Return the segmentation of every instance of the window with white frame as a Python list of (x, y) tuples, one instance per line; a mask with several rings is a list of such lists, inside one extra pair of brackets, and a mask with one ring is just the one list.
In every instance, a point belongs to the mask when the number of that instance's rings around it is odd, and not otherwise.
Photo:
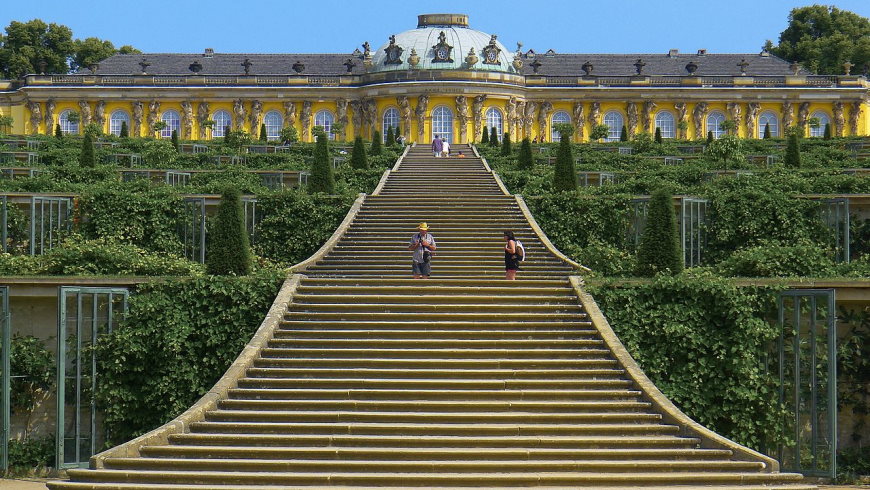
[[(816, 111), (810, 117), (817, 120), (818, 124), (814, 127), (810, 126), (810, 137), (823, 137), (825, 130), (825, 126), (830, 124), (830, 118), (825, 112), (821, 111)], [(831, 128), (832, 132), (833, 135), (833, 128)]]
[(609, 130), (606, 139), (607, 142), (619, 141), (621, 134), (624, 121), (622, 114), (616, 111), (610, 111), (604, 114), (603, 124), (607, 126)]
[(213, 114), (212, 119), (214, 126), (212, 129), (212, 137), (225, 137), (227, 129), (231, 129), (232, 123), (232, 117), (228, 111), (224, 110), (218, 110)]
[(492, 128), (496, 127), (496, 134), (500, 140), (503, 136), (504, 132), (503, 123), (503, 114), (498, 108), (492, 107), (485, 112), (486, 125), (486, 129), (491, 136)]
[(265, 124), (267, 140), (273, 141), (279, 139), (283, 123), (283, 118), (279, 111), (272, 110), (266, 113), (263, 120), (264, 126)]
[(121, 110), (116, 110), (111, 113), (110, 118), (110, 125), (109, 129), (110, 133), (116, 136), (121, 136), (121, 127), (125, 122), (129, 133), (130, 121), (130, 117), (125, 111)]
[(722, 123), (725, 123), (726, 118), (723, 112), (715, 111), (708, 114), (706, 121), (706, 125), (708, 133), (712, 132), (713, 138), (718, 140), (722, 135), (726, 134), (726, 131), (722, 129)]
[(432, 113), (432, 139), (434, 139), (436, 135), (438, 135), (449, 143), (453, 144), (453, 123), (452, 125), (453, 118), (452, 111), (448, 108), (444, 106), (439, 106), (434, 109)]
[(73, 110), (64, 110), (59, 116), (59, 123), (61, 130), (62, 134), (79, 134), (79, 125), (78, 121), (74, 122), (69, 121), (68, 117), (72, 114)]
[(177, 111), (171, 109), (166, 111), (162, 114), (161, 119), (167, 126), (162, 130), (160, 134), (162, 138), (169, 138), (172, 136), (172, 132), (180, 133), (180, 117)]
[[(399, 111), (395, 108), (391, 107), (391, 108), (386, 109), (383, 115), (382, 136), (385, 140), (389, 128), (393, 127), (393, 132), (396, 133), (398, 129), (399, 123)], [(399, 135), (395, 134), (394, 138)]]
[(561, 141), (561, 135), (556, 129), (557, 124), (571, 124), (571, 116), (565, 111), (556, 111), (553, 115), (551, 119), (551, 142), (557, 142)]
[(654, 124), (655, 124), (655, 128), (659, 130), (662, 138), (675, 138), (676, 136), (675, 118), (673, 114), (667, 111), (661, 111), (656, 114)]
[(331, 111), (325, 110), (320, 110), (315, 115), (314, 122), (315, 126), (320, 126), (324, 130), (327, 135), (328, 139), (334, 139), (335, 135), (331, 133), (331, 131), (334, 121), (334, 116)]
[(765, 111), (759, 116), (758, 123), (758, 138), (764, 138), (765, 127), (769, 127), (771, 137), (779, 137), (779, 124), (777, 116), (773, 111)]

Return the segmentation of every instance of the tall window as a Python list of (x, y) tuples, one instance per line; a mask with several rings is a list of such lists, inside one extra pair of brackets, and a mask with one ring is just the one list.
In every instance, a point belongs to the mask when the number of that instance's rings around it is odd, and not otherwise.
[(567, 112), (563, 111), (558, 111), (553, 114), (551, 121), (551, 142), (557, 142), (561, 141), (561, 135), (556, 129), (557, 124), (571, 124), (571, 116)]
[(266, 113), (263, 120), (266, 130), (267, 139), (271, 141), (279, 139), (283, 123), (283, 118), (279, 112), (274, 110)]
[(161, 132), (161, 138), (169, 138), (172, 136), (172, 132), (180, 133), (180, 117), (177, 111), (173, 110), (167, 110), (162, 114), (161, 120), (167, 125)]
[(710, 113), (707, 117), (706, 122), (707, 131), (712, 133), (713, 136), (716, 140), (726, 133), (721, 127), (722, 123), (724, 123), (726, 119), (724, 113), (716, 111)]
[(432, 113), (432, 140), (437, 135), (452, 144), (453, 142), (453, 130), (452, 119), (453, 121), (452, 111), (448, 108), (444, 106), (439, 106), (434, 109)]
[(763, 138), (766, 126), (769, 126), (771, 137), (779, 137), (779, 125), (777, 116), (774, 112), (766, 111), (759, 116), (758, 123), (758, 138)]
[(331, 134), (332, 125), (333, 127), (334, 118), (333, 114), (327, 110), (320, 110), (315, 115), (314, 122), (315, 126), (319, 126), (323, 128), (327, 135), (328, 139), (334, 139), (335, 135)]
[(624, 121), (621, 113), (614, 111), (610, 111), (605, 114), (603, 121), (605, 125), (608, 126), (609, 130), (606, 140), (607, 142), (619, 141)]
[(70, 110), (64, 110), (59, 116), (59, 122), (61, 130), (63, 134), (79, 134), (79, 122), (70, 122), (67, 117), (73, 112)]
[(675, 131), (675, 118), (670, 112), (664, 111), (656, 113), (655, 120), (655, 128), (659, 130), (662, 138), (673, 138), (676, 136)]
[(498, 108), (492, 107), (487, 110), (485, 114), (486, 124), (486, 129), (490, 135), (493, 127), (496, 127), (496, 132), (499, 138), (503, 138), (502, 137), (504, 133), (503, 122), (503, 116), (501, 111)]
[[(399, 125), (399, 111), (395, 108), (390, 107), (386, 110), (383, 115), (382, 138), (386, 139), (388, 128), (392, 127), (395, 134)], [(395, 135), (394, 138), (397, 136), (399, 135)]]
[(213, 113), (212, 119), (215, 123), (212, 132), (212, 137), (225, 137), (227, 128), (231, 128), (232, 124), (232, 118), (229, 112), (224, 110), (220, 110)]
[[(815, 127), (810, 127), (810, 137), (824, 137), (825, 126), (830, 124), (830, 118), (825, 112), (821, 111), (816, 111), (810, 117), (818, 120), (818, 125)], [(833, 128), (831, 128), (832, 133), (833, 135)]]
[(122, 124), (126, 123), (127, 128), (129, 133), (130, 123), (130, 117), (125, 111), (121, 110), (117, 110), (112, 112), (110, 118), (110, 125), (109, 129), (110, 133), (116, 136), (120, 136)]

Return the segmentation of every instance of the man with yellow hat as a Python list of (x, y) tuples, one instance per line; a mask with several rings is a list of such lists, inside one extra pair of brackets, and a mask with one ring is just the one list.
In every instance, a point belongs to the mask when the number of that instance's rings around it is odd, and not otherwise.
[(436, 246), (434, 236), (429, 233), (429, 226), (424, 222), (418, 226), (418, 232), (410, 239), (409, 250), (413, 251), (412, 262), (412, 270), (415, 279), (429, 278), (431, 271), (431, 252), (436, 250)]

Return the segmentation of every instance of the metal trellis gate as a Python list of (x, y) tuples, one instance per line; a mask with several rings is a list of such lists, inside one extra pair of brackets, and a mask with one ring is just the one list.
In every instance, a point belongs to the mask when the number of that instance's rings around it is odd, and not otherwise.
[(60, 469), (85, 466), (90, 457), (103, 449), (106, 438), (95, 395), (98, 384), (96, 357), (93, 348), (100, 336), (111, 332), (126, 313), (129, 294), (127, 288), (63, 287), (59, 288), (57, 364), (57, 410), (56, 467)]
[(831, 199), (820, 199), (820, 217), (824, 225), (832, 231), (835, 240), (834, 245), (835, 259), (839, 262), (849, 263), (850, 259), (850, 202), (848, 198), (833, 198)]
[(182, 220), (179, 226), (179, 236), (183, 244), (183, 253), (185, 258), (201, 263), (205, 263), (206, 249), (206, 206), (204, 198), (185, 198), (183, 202)]
[(2, 429), (0, 444), (0, 467), (4, 471), (8, 469), (9, 462), (8, 457), (8, 443), (10, 435), (11, 391), (10, 353), (11, 341), (11, 327), (7, 286), (0, 286), (0, 328), (2, 328), (2, 351), (0, 351), (0, 362), (2, 362), (2, 374), (0, 374), (0, 389), (3, 393), (0, 397), (0, 407), (2, 407)]
[(58, 245), (64, 232), (68, 231), (71, 227), (72, 199), (64, 197), (33, 196), (31, 200), (30, 217), (30, 255), (40, 255)]

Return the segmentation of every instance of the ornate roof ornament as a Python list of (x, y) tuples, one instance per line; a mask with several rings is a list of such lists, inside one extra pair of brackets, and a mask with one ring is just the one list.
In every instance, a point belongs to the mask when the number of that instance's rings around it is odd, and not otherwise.
[(251, 67), (254, 63), (250, 62), (249, 58), (245, 58), (243, 62), (240, 64), (244, 69), (244, 74), (246, 75), (250, 75), (250, 71)]
[(147, 74), (146, 69), (152, 64), (147, 61), (148, 60), (144, 58), (138, 63), (141, 68), (141, 72), (143, 75)]
[(633, 65), (635, 67), (637, 75), (641, 75), (644, 67), (646, 64), (642, 59), (638, 59)]
[(749, 65), (745, 58), (743, 59), (742, 59), (740, 63), (737, 64), (738, 67), (740, 67), (740, 75), (743, 76), (747, 76), (746, 69)]
[(396, 44), (396, 35), (391, 35), (389, 39), (389, 44), (384, 50), (386, 54), (386, 58), (384, 63), (389, 65), (394, 64), (402, 64), (401, 56), (403, 52), (403, 48)]
[(305, 67), (305, 65), (299, 61), (297, 61), (292, 65), (292, 69), (297, 73), (300, 74), (304, 71)]
[(439, 35), (439, 41), (436, 45), (432, 46), (434, 57), (433, 55), (432, 63), (451, 63), (455, 60), (452, 59), (452, 51), (453, 47), (448, 44), (446, 40), (446, 35), (444, 31), (441, 31)]
[(512, 65), (515, 70), (519, 72), (522, 68), (523, 64), (522, 57), (523, 56), (521, 51), (523, 44), (517, 41), (517, 50), (512, 61)]
[(418, 54), (415, 49), (416, 48), (412, 48), (410, 54), (408, 58), (408, 63), (410, 68), (416, 68), (419, 64), (421, 60), (420, 56)]
[[(474, 66), (479, 60), (478, 56), (477, 56), (473, 47), (471, 48), (470, 48), (469, 52), (465, 59), (466, 65), (470, 68)], [(486, 63), (486, 61), (483, 62)]]
[(531, 66), (533, 70), (533, 73), (538, 73), (539, 69), (542, 64), (538, 59), (534, 59), (530, 65), (528, 66)]
[(202, 71), (203, 67), (203, 65), (197, 60), (195, 61), (189, 65), (189, 70), (194, 73), (198, 73)]
[(581, 67), (581, 68), (584, 72), (584, 76), (590, 76), (592, 73), (594, 68), (593, 64), (589, 61), (587, 60)]
[(685, 68), (689, 75), (694, 75), (698, 68), (698, 66), (694, 61), (690, 61), (686, 66), (685, 64)]
[(796, 62), (798, 61), (794, 61), (789, 65), (789, 69), (793, 70), (792, 71), (794, 76), (798, 76), (800, 69), (800, 65)]
[(500, 56), (500, 49), (496, 43), (497, 36), (493, 34), (490, 39), (489, 44), (482, 49), (481, 52), (483, 56), (483, 63), (490, 65), (500, 65), (501, 63), (499, 58)]
[(354, 62), (353, 58), (348, 58), (344, 64), (343, 64), (346, 68), (348, 73), (351, 73), (356, 65), (356, 62)]
[(847, 76), (851, 74), (851, 70), (855, 65), (850, 62), (848, 60), (843, 63), (844, 73)]

